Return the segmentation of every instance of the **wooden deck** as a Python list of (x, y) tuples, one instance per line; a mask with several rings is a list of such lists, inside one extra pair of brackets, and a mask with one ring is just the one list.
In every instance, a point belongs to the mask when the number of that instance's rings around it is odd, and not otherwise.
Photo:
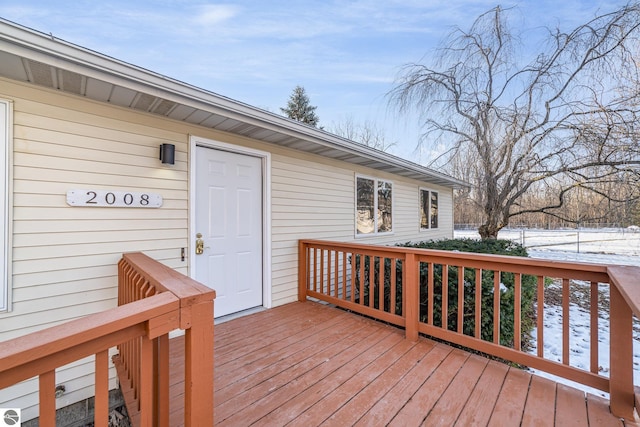
[[(574, 389), (485, 358), (426, 339), (413, 343), (405, 339), (403, 331), (363, 317), (313, 302), (294, 303), (215, 325), (215, 423), (219, 426), (317, 426), (415, 426), (482, 426), (486, 425), (505, 426), (529, 425), (544, 426), (624, 426), (622, 422), (610, 414), (607, 400)], [(171, 426), (182, 425), (183, 414), (182, 403), (184, 388), (180, 373), (183, 366), (182, 337), (171, 340)]]

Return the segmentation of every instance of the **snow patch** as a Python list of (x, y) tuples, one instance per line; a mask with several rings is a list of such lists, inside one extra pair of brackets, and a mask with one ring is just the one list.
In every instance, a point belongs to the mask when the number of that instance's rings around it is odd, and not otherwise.
[[(509, 239), (525, 245), (531, 258), (565, 261), (596, 263), (608, 265), (631, 265), (640, 266), (640, 233), (628, 230), (610, 230), (604, 231), (580, 229), (582, 230), (504, 230), (499, 233), (499, 238)], [(590, 313), (588, 309), (588, 302), (590, 298), (590, 283), (571, 280), (572, 297), (569, 306), (569, 365), (586, 371), (590, 371)], [(562, 363), (563, 342), (562, 338), (563, 312), (561, 304), (545, 302), (544, 310), (543, 351), (545, 358)], [(598, 366), (599, 374), (608, 377), (610, 366), (609, 308), (609, 285), (599, 285), (598, 344)], [(633, 355), (634, 385), (640, 385), (640, 321), (634, 317), (633, 334)], [(528, 369), (533, 373), (600, 396), (609, 397), (607, 393), (534, 369)], [(463, 230), (454, 232), (456, 238), (479, 238), (476, 231)], [(531, 332), (531, 354), (537, 354), (537, 327)], [(553, 284), (546, 288), (552, 292), (554, 287), (561, 287), (561, 284)]]

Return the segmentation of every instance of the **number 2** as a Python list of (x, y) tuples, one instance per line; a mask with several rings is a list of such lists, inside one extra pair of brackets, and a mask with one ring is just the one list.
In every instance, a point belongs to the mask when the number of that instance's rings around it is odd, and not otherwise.
[(97, 204), (97, 200), (96, 202), (95, 200), (97, 196), (97, 193), (93, 191), (90, 191), (86, 193), (88, 194), (87, 195), (92, 197), (86, 201), (86, 204)]

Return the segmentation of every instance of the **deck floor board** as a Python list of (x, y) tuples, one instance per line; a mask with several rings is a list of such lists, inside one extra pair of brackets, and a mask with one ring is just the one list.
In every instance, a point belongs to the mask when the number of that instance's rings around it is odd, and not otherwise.
[(472, 392), (461, 413), (456, 422), (456, 425), (465, 426), (486, 425), (491, 417), (495, 405), (509, 368), (506, 364), (490, 361), (484, 370), (476, 386)]
[[(621, 422), (609, 412), (608, 401), (503, 364), (423, 338), (416, 342), (405, 341), (403, 330), (318, 303), (294, 303), (231, 320), (215, 326), (214, 413), (217, 426), (352, 426), (478, 425), (567, 425), (622, 426)], [(183, 426), (184, 371), (183, 336), (170, 340), (170, 426)]]
[[(411, 348), (380, 374), (382, 366), (372, 366), (372, 369), (367, 370), (366, 375), (359, 375), (331, 396), (331, 400), (327, 399), (318, 402), (313, 408), (315, 413), (321, 416), (324, 411), (324, 416), (331, 415), (330, 419), (344, 420), (345, 425), (353, 425), (369, 411), (382, 399), (387, 395), (389, 391), (405, 378), (411, 370), (431, 349), (433, 343), (418, 342), (414, 344)], [(330, 414), (333, 408), (337, 408), (334, 414)], [(312, 425), (318, 423), (312, 422), (305, 425)], [(304, 419), (304, 413), (299, 418)]]

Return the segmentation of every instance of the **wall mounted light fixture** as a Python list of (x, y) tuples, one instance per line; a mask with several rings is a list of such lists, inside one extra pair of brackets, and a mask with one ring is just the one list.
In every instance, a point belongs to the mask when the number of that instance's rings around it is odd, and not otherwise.
[(160, 144), (160, 151), (159, 158), (163, 164), (171, 164), (171, 165), (175, 164), (175, 144)]

